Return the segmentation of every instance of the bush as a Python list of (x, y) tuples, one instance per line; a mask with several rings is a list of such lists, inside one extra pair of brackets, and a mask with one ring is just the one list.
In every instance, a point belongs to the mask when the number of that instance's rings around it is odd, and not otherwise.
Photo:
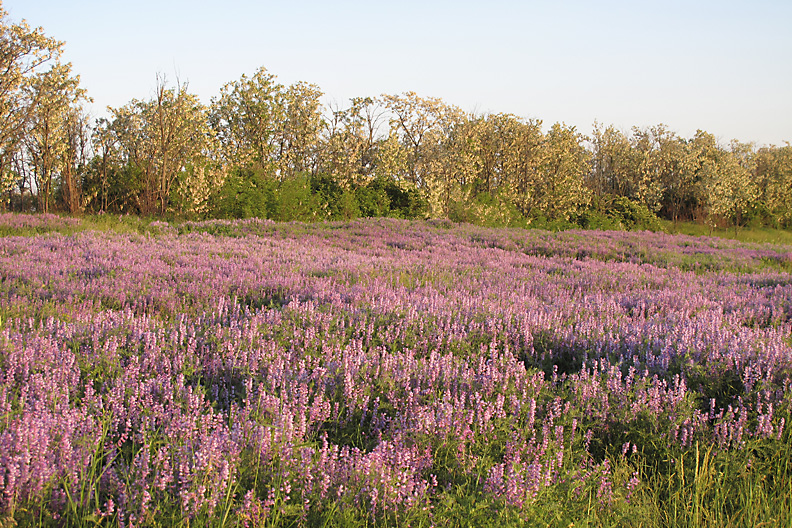
[(381, 186), (389, 200), (390, 212), (388, 216), (407, 219), (423, 218), (427, 213), (429, 206), (428, 202), (418, 189), (411, 188), (405, 189), (399, 186), (397, 182), (391, 179), (380, 178), (372, 182), (376, 187)]
[(465, 222), (488, 227), (527, 227), (528, 222), (514, 204), (498, 195), (486, 192), (481, 192), (471, 199), (452, 202), (449, 207), (449, 219), (456, 222)]
[(263, 171), (246, 168), (235, 167), (230, 171), (212, 204), (211, 215), (216, 218), (249, 218), (253, 217), (268, 218), (273, 217), (276, 207), (276, 189), (277, 183)]
[(407, 219), (424, 218), (428, 209), (428, 202), (417, 189), (405, 189), (399, 186), (395, 180), (379, 176), (366, 185), (358, 187), (354, 190), (354, 195), (362, 217), (379, 217), (384, 216)]
[(656, 231), (662, 230), (662, 225), (658, 217), (644, 205), (631, 200), (625, 197), (615, 197), (611, 201), (607, 214), (624, 225), (628, 230), (637, 229)]
[(749, 205), (747, 211), (743, 214), (742, 219), (744, 225), (752, 228), (767, 227), (778, 228), (782, 227), (784, 217), (783, 213), (779, 214), (775, 214), (764, 202), (756, 202)]
[(355, 188), (354, 193), (355, 200), (359, 209), (360, 216), (365, 217), (380, 217), (389, 216), (391, 212), (390, 207), (390, 199), (385, 189), (387, 182), (382, 178), (378, 178), (368, 185)]
[(580, 227), (584, 229), (607, 230), (618, 230), (624, 227), (620, 222), (620, 221), (607, 214), (595, 209), (588, 209), (583, 211), (574, 218), (574, 222)]
[(273, 219), (280, 221), (295, 221), (310, 222), (324, 220), (330, 216), (327, 210), (327, 202), (323, 203), (320, 197), (312, 193), (311, 179), (304, 175), (299, 175), (292, 178), (288, 178), (281, 183), (276, 194), (276, 209)]
[(644, 205), (622, 196), (607, 195), (600, 197), (595, 197), (588, 209), (582, 212), (572, 219), (578, 226), (588, 229), (637, 230), (663, 231), (663, 224), (659, 217)]

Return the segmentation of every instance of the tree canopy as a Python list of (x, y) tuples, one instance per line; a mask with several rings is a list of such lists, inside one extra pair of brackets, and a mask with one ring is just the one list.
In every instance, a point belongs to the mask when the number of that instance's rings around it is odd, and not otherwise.
[(2, 208), (45, 212), (56, 209), (73, 214), (104, 211), (164, 216), (203, 217), (267, 216), (271, 218), (309, 220), (378, 215), (445, 218), (496, 225), (526, 225), (542, 220), (588, 224), (598, 216), (629, 227), (633, 217), (692, 220), (713, 225), (739, 225), (750, 222), (789, 227), (792, 223), (792, 148), (790, 144), (760, 147), (734, 141), (724, 146), (704, 130), (684, 139), (663, 124), (625, 131), (595, 123), (589, 136), (560, 122), (545, 128), (542, 122), (508, 114), (473, 114), (437, 98), (410, 93), (354, 97), (345, 106), (323, 107), (320, 87), (302, 81), (285, 87), (265, 67), (226, 84), (207, 106), (189, 91), (189, 84), (157, 77), (153, 96), (108, 109), (108, 117), (91, 121), (82, 107), (89, 98), (69, 64), (61, 63), (62, 44), (23, 22), (10, 22), (0, 3), (0, 187)]

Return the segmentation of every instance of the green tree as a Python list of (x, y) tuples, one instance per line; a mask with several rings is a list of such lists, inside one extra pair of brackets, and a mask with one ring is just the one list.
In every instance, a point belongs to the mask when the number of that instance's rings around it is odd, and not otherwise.
[(20, 147), (30, 128), (34, 113), (41, 102), (41, 92), (31, 88), (31, 84), (45, 70), (49, 62), (57, 62), (61, 54), (63, 43), (45, 36), (41, 28), (31, 29), (25, 21), (15, 24), (10, 22), (0, 2), (0, 192), (7, 192), (13, 188), (20, 176), (18, 172), (12, 171), (13, 158), (18, 154)]
[(178, 85), (174, 88), (168, 88), (163, 78), (158, 80), (154, 99), (146, 101), (134, 100), (120, 109), (110, 109), (113, 117), (110, 127), (122, 154), (124, 165), (129, 165), (137, 169), (127, 172), (131, 175), (139, 174), (141, 179), (136, 204), (139, 212), (146, 215), (155, 213), (164, 214), (168, 209), (172, 195), (183, 172), (191, 165), (201, 166), (211, 149), (212, 135), (207, 123), (206, 109), (193, 94), (188, 93), (185, 85)]
[(742, 221), (742, 216), (759, 195), (749, 163), (745, 163), (738, 152), (721, 148), (712, 135), (699, 130), (691, 142), (696, 162), (698, 178), (702, 196), (708, 212), (707, 221), (712, 228), (720, 218), (729, 222), (737, 228)]
[(91, 142), (93, 157), (89, 164), (83, 184), (83, 192), (87, 206), (92, 208), (96, 212), (106, 212), (112, 210), (121, 212), (134, 208), (132, 195), (137, 194), (128, 186), (122, 184), (128, 181), (121, 178), (121, 168), (125, 162), (116, 131), (115, 123), (101, 117), (96, 122), (91, 134)]
[(295, 221), (310, 222), (324, 220), (328, 217), (327, 211), (322, 209), (320, 198), (312, 193), (310, 178), (306, 175), (302, 174), (282, 181), (279, 185), (276, 196), (275, 219), (279, 221)]
[(544, 154), (540, 170), (543, 177), (536, 182), (532, 191), (535, 202), (539, 209), (550, 218), (567, 220), (589, 204), (590, 192), (585, 183), (585, 177), (589, 171), (588, 153), (582, 144), (583, 137), (572, 127), (557, 123), (553, 125), (546, 135)]
[(787, 226), (792, 225), (792, 146), (789, 142), (782, 147), (764, 147), (758, 150), (755, 155), (756, 175), (755, 179), (760, 195), (761, 203), (765, 205), (772, 216), (775, 224)]
[(225, 218), (248, 218), (252, 217), (271, 218), (276, 215), (276, 195), (277, 185), (275, 181), (261, 169), (234, 167), (229, 171), (222, 184), (217, 190), (211, 201), (211, 214), (216, 217)]
[(284, 114), (278, 130), (276, 159), (277, 173), (281, 181), (299, 174), (316, 174), (318, 165), (318, 157), (321, 134), (324, 125), (321, 110), (320, 100), (322, 93), (316, 85), (299, 82), (288, 87), (283, 94)]
[(79, 87), (79, 78), (71, 75), (71, 68), (69, 64), (56, 64), (50, 70), (35, 74), (29, 81), (29, 89), (32, 93), (30, 97), (38, 102), (33, 109), (30, 116), (30, 127), (23, 141), (24, 149), (21, 154), (34, 179), (38, 201), (38, 209), (43, 212), (49, 212), (53, 199), (55, 186), (64, 177), (69, 208), (72, 213), (79, 211), (80, 201), (74, 171), (78, 162), (78, 150), (84, 151), (85, 145), (78, 144), (84, 137), (84, 131), (79, 128), (85, 127), (85, 121), (79, 115), (81, 102), (86, 99), (84, 90)]
[(245, 74), (237, 81), (227, 84), (221, 89), (220, 96), (212, 99), (209, 114), (209, 122), (218, 140), (221, 158), (226, 165), (235, 165), (264, 171), (274, 175), (276, 153), (279, 146), (282, 124), (285, 118), (286, 104), (282, 86), (276, 82), (276, 78), (264, 68), (259, 68), (250, 79)]

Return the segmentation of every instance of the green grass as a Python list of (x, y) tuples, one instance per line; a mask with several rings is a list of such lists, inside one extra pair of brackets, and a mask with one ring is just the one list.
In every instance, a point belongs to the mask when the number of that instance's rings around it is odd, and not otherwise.
[[(0, 236), (30, 236), (50, 232), (55, 232), (67, 235), (89, 230), (122, 233), (156, 233), (160, 231), (150, 226), (158, 218), (127, 215), (104, 214), (100, 215), (93, 214), (79, 217), (79, 223), (75, 225), (47, 225), (35, 227), (11, 227), (0, 225)], [(692, 222), (679, 222), (661, 221), (662, 230), (670, 234), (681, 234), (699, 237), (704, 236), (735, 240), (742, 242), (792, 245), (792, 229), (782, 229), (769, 227), (711, 228), (709, 226)], [(568, 223), (546, 224), (539, 222), (526, 226), (530, 229), (540, 227), (555, 231), (580, 227)], [(213, 226), (201, 229), (221, 235), (230, 228), (223, 226)], [(169, 222), (178, 229), (182, 221), (170, 218)], [(606, 229), (614, 226), (605, 225), (601, 226), (591, 226)], [(436, 220), (429, 223), (439, 224), (440, 220)]]
[(652, 522), (643, 526), (672, 527), (792, 527), (792, 451), (787, 433), (783, 442), (757, 442), (742, 451), (717, 453), (713, 448), (699, 445), (677, 456), (668, 467), (667, 474), (654, 474), (646, 484), (635, 507), (647, 514)]
[[(312, 510), (305, 515), (287, 508), (258, 520), (255, 526), (276, 527), (429, 527), (462, 528), (486, 527), (497, 528), (539, 527), (546, 528), (595, 527), (688, 528), (757, 527), (792, 528), (792, 447), (789, 433), (780, 441), (751, 441), (742, 451), (723, 451), (697, 444), (684, 451), (667, 452), (664, 460), (641, 459), (641, 455), (609, 458), (613, 481), (627, 479), (638, 470), (643, 482), (628, 495), (622, 489), (603, 503), (595, 482), (580, 489), (571, 479), (543, 489), (535, 499), (519, 509), (494, 500), (481, 492), (480, 483), (473, 480), (459, 483), (437, 494), (430, 504), (404, 510), (372, 513), (364, 507), (348, 503), (332, 504)], [(37, 507), (15, 516), (22, 526), (119, 526), (114, 516), (99, 519), (90, 512), (97, 507), (95, 501), (68, 497), (67, 511), (61, 519), (36, 516)], [(246, 524), (234, 514), (230, 502), (212, 517), (199, 517), (190, 522), (180, 516), (177, 504), (159, 504), (157, 519), (150, 519), (157, 526), (197, 526), (238, 527)], [(92, 472), (102, 464), (98, 462), (90, 465)]]
[(53, 218), (62, 217), (63, 223), (55, 219), (36, 226), (17, 226), (0, 225), (0, 237), (11, 236), (34, 236), (47, 233), (57, 233), (65, 235), (70, 235), (85, 231), (91, 231), (112, 232), (122, 234), (130, 234), (134, 233), (141, 234), (152, 231), (150, 224), (158, 219), (141, 217), (130, 215), (117, 215), (108, 214), (104, 215), (87, 215), (75, 218), (61, 215), (53, 215)]
[(712, 229), (708, 226), (690, 222), (683, 222), (675, 224), (667, 222), (665, 226), (666, 231), (672, 234), (683, 234), (693, 236), (711, 236), (726, 239), (736, 240), (740, 242), (780, 244), (792, 245), (792, 230), (767, 227), (741, 227), (736, 230), (733, 227), (729, 228), (716, 228)]

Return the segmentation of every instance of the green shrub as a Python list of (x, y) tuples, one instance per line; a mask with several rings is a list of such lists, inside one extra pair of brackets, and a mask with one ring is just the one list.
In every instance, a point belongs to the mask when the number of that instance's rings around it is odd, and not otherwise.
[(623, 225), (627, 230), (639, 229), (655, 231), (662, 231), (662, 225), (658, 217), (644, 205), (631, 200), (625, 197), (615, 197), (611, 199), (606, 214)]
[(266, 218), (274, 216), (276, 201), (276, 194), (277, 182), (263, 171), (246, 168), (235, 167), (230, 171), (212, 204), (210, 215), (216, 218), (249, 218), (253, 217)]
[(456, 222), (464, 222), (489, 227), (528, 227), (528, 222), (513, 203), (500, 195), (487, 192), (480, 192), (473, 198), (451, 202), (449, 206), (449, 219)]
[(390, 207), (390, 198), (386, 190), (387, 181), (383, 178), (377, 178), (367, 185), (355, 188), (354, 195), (359, 211), (360, 216), (365, 217), (382, 217), (389, 216), (391, 212)]
[(322, 203), (322, 199), (312, 193), (311, 179), (304, 175), (299, 175), (281, 182), (276, 194), (276, 205), (273, 219), (280, 221), (295, 221), (310, 222), (324, 220), (330, 217), (327, 208), (327, 203)]
[(611, 230), (617, 230), (625, 228), (620, 222), (599, 208), (596, 202), (591, 207), (582, 211), (572, 218), (576, 225), (584, 229)]
[(402, 188), (392, 179), (381, 180), (376, 184), (381, 185), (389, 200), (390, 211), (389, 216), (400, 218), (410, 219), (423, 218), (427, 213), (429, 206), (428, 202), (419, 190), (412, 188)]

